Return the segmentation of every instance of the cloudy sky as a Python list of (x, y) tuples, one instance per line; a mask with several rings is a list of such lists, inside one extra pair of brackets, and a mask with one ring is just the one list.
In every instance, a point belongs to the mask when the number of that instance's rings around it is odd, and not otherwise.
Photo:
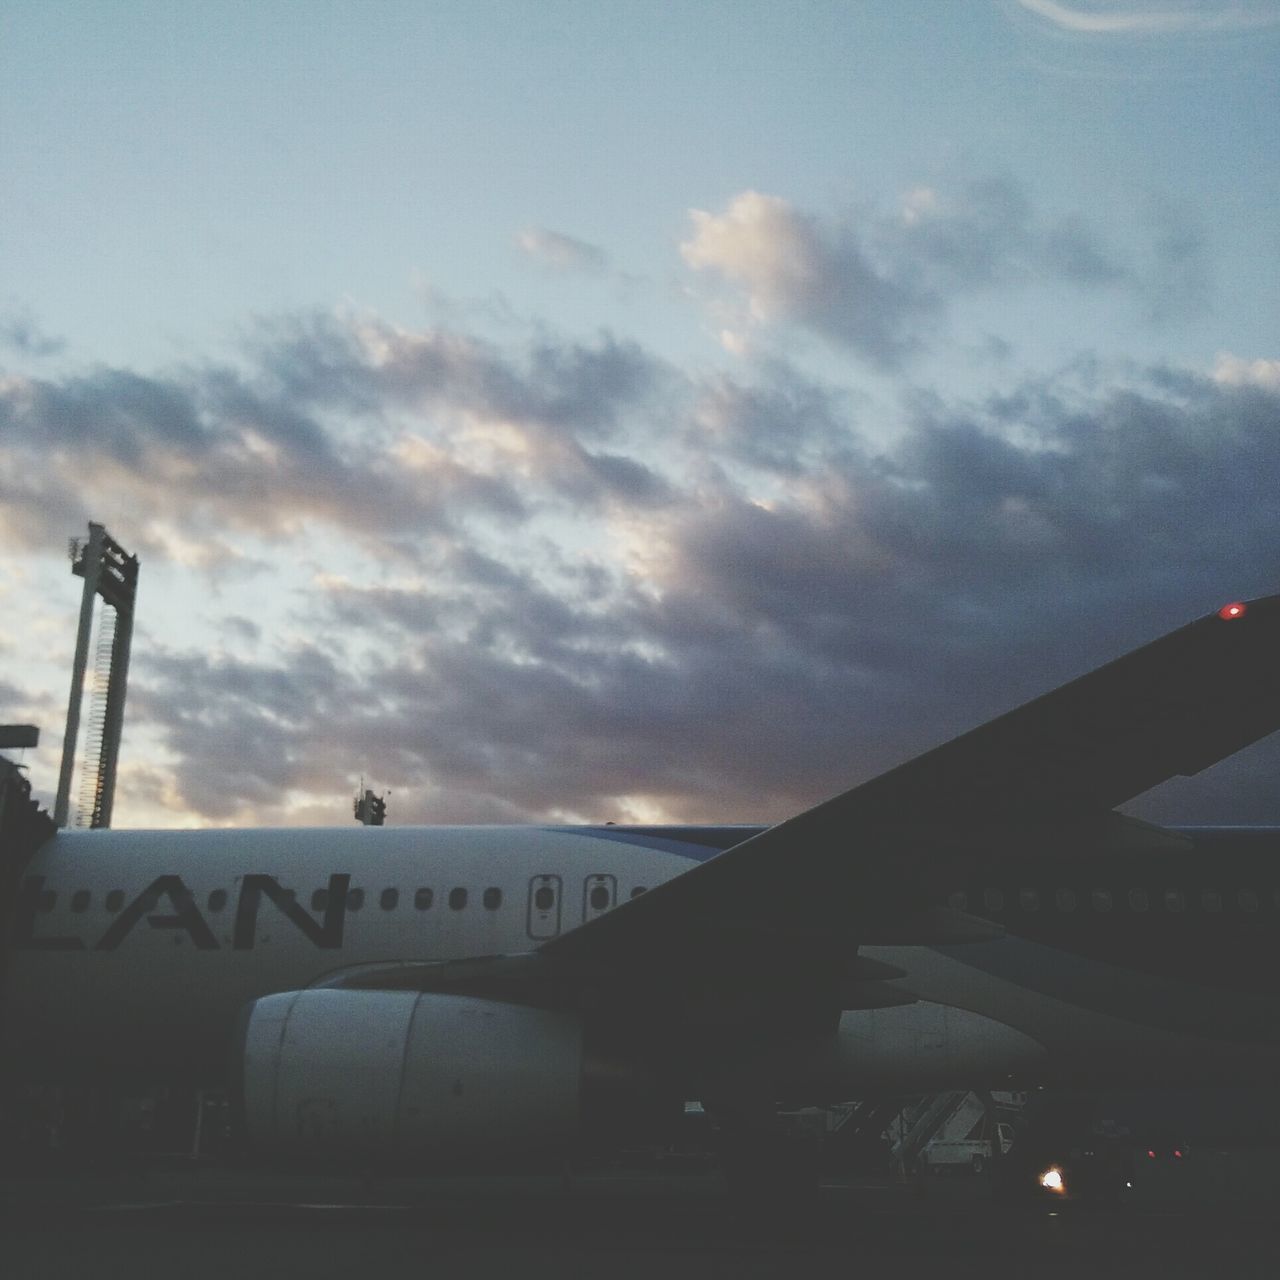
[[(38, 722), (44, 745), (25, 759), (46, 801), (55, 785), (80, 585), (69, 573), (65, 544), (94, 518), (143, 560), (116, 825), (346, 823), (359, 778), (390, 792), (391, 821), (770, 820), (785, 816), (1228, 600), (1280, 591), (1280, 0), (702, 0), (101, 3), (8, 4), (0, 23), (0, 720)], [(1264, 745), (1197, 779), (1161, 787), (1132, 810), (1166, 820), (1280, 820), (1280, 751)]]

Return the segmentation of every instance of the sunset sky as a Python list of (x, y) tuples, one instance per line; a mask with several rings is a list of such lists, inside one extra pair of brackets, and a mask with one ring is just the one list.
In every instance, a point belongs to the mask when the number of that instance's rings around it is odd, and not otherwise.
[[(390, 822), (777, 820), (1227, 601), (1280, 589), (1280, 0), (704, 0), (119, 3), (20, 0), (0, 13), (0, 719), (41, 725), (43, 746), (23, 757), (44, 800), (55, 790), (80, 589), (65, 544), (95, 519), (143, 561), (115, 826), (348, 823), (358, 780), (390, 793)], [(1199, 778), (1162, 787), (1130, 810), (1159, 820), (1280, 821), (1280, 746), (1265, 743)]]

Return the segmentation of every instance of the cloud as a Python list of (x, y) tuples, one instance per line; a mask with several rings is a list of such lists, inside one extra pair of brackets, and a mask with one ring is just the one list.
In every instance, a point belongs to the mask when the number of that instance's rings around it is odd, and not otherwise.
[(20, 355), (36, 357), (46, 357), (61, 353), (66, 347), (65, 340), (45, 334), (28, 308), (17, 306), (12, 306), (0, 313), (0, 345)]
[(1022, 8), (1067, 31), (1092, 35), (1164, 35), (1192, 33), (1246, 31), (1280, 24), (1280, 15), (1273, 10), (1237, 3), (1225, 4), (1187, 3), (1172, 5), (1167, 0), (1158, 6), (1129, 3), (1123, 9), (1110, 4), (1081, 7), (1061, 3), (1057, 0), (1016, 0)]
[[(223, 624), (188, 647), (164, 624), (134, 647), (129, 717), (135, 801), (121, 794), (121, 819), (227, 822), (343, 821), (358, 776), (394, 791), (393, 820), (769, 820), (795, 812), (1217, 604), (1274, 590), (1280, 573), (1280, 515), (1270, 485), (1280, 466), (1278, 362), (1223, 354), (1211, 373), (1084, 363), (1051, 376), (1015, 381), (981, 401), (914, 393), (893, 417), (775, 357), (709, 373), (683, 373), (614, 335), (498, 344), (446, 327), (406, 328), (363, 314), (282, 316), (250, 333), (239, 362), (146, 373), (108, 367), (0, 381), (0, 521), (15, 546), (55, 548), (91, 515), (145, 557), (181, 564), (202, 584), (228, 580)], [(807, 272), (832, 267), (836, 294), (854, 290), (854, 256), (889, 285), (941, 300), (1048, 271), (1103, 288), (1112, 257), (1083, 224), (1041, 220), (1015, 184), (993, 183), (950, 196), (922, 187), (895, 213), (834, 226), (760, 196), (702, 223), (691, 265), (730, 278), (763, 309), (867, 350), (868, 331), (834, 319)], [(1273, 800), (1246, 764), (1233, 793), (1212, 778), (1149, 800), (1149, 816), (1224, 818), (1262, 815)], [(903, 318), (879, 339), (898, 354), (917, 330)]]
[[(151, 650), (130, 685), (131, 718), (161, 732), (163, 743), (177, 761), (172, 770), (179, 808), (216, 822), (282, 813), (290, 789), (325, 792), (332, 771), (326, 765), (331, 739), (321, 730), (326, 721), (342, 722), (341, 676), (330, 655), (312, 646), (301, 646), (291, 653), (286, 663), (274, 666), (224, 658)], [(308, 741), (307, 734), (320, 732), (318, 743)]]
[(699, 388), (691, 412), (691, 431), (694, 447), (711, 455), (730, 456), (747, 465), (791, 475), (802, 473), (818, 457), (839, 449), (846, 433), (846, 406), (840, 394), (814, 383), (785, 362), (762, 362), (766, 379), (746, 384), (724, 375), (708, 378)]
[(291, 536), (308, 519), (373, 537), (395, 531), (444, 529), (465, 507), (517, 519), (523, 508), (512, 487), (499, 478), (478, 474), (447, 458), (434, 467), (404, 467), (387, 448), (370, 454), (344, 447), (316, 421), (302, 418), (222, 372), (189, 381), (104, 371), (60, 382), (10, 379), (0, 390), (0, 456), (5, 466), (0, 484), (0, 519), (16, 542), (30, 546), (47, 545), (98, 512), (128, 544), (165, 553), (172, 548), (153, 532), (156, 525), (177, 524), (191, 533), (235, 530), (271, 537)]
[(1240, 387), (1253, 386), (1280, 394), (1280, 359), (1256, 359), (1251, 361), (1226, 353), (1221, 353), (1217, 358), (1213, 372), (1214, 381), (1226, 387)]
[[(1225, 357), (1213, 377), (1153, 370), (1109, 385), (1092, 370), (1021, 382), (980, 403), (920, 399), (890, 446), (858, 430), (843, 402), (787, 366), (768, 367), (755, 384), (722, 378), (684, 387), (681, 473), (662, 504), (629, 504), (623, 517), (583, 508), (532, 557), (469, 539), (440, 540), (423, 553), (414, 578), (393, 582), (318, 581), (299, 619), (310, 639), (252, 659), (170, 651), (135, 655), (138, 697), (129, 714), (171, 754), (176, 803), (212, 819), (347, 818), (348, 794), (358, 774), (393, 791), (392, 820), (775, 819), (796, 811), (1229, 599), (1270, 592), (1280, 577), (1280, 516), (1269, 487), (1280, 466), (1277, 390), (1248, 363)], [(1248, 760), (1156, 794), (1138, 808), (1158, 820), (1275, 818), (1269, 771)], [(789, 466), (767, 442), (802, 441)]]
[(723, 215), (692, 210), (693, 236), (681, 245), (682, 257), (691, 268), (713, 270), (729, 282), (744, 286), (753, 322), (794, 321), (886, 367), (896, 366), (916, 345), (909, 321), (935, 308), (935, 300), (881, 270), (850, 228), (825, 226), (778, 197), (747, 190), (732, 199)]
[[(905, 200), (900, 220), (884, 220), (876, 231), (888, 255), (932, 276), (939, 291), (950, 294), (1000, 283), (1017, 283), (1034, 264), (1038, 247), (1031, 201), (1020, 185), (1008, 178), (989, 178), (969, 182), (955, 193), (945, 194), (930, 188), (918, 188)], [(1099, 252), (1084, 221), (1077, 219), (1076, 235), (1088, 241), (1093, 252)], [(1057, 273), (1063, 261), (1055, 241), (1048, 260)]]
[(516, 240), (518, 247), (530, 257), (559, 272), (579, 272), (589, 274), (601, 274), (608, 268), (608, 257), (600, 247), (561, 233), (542, 228), (527, 228), (518, 233)]
[(1082, 285), (1112, 284), (1123, 280), (1125, 273), (1108, 255), (1098, 234), (1078, 215), (1070, 215), (1049, 228), (1045, 234), (1043, 248), (1045, 261), (1053, 273), (1063, 279)]
[(19, 546), (51, 545), (90, 517), (104, 519), (127, 544), (168, 557), (184, 542), (223, 538), (230, 530), (272, 539), (290, 539), (308, 522), (358, 537), (390, 554), (405, 537), (449, 535), (473, 519), (519, 525), (530, 515), (518, 482), (533, 476), (571, 503), (662, 501), (666, 482), (622, 447), (629, 415), (655, 391), (665, 374), (638, 346), (605, 336), (591, 344), (537, 341), (520, 357), (447, 330), (406, 331), (371, 319), (305, 316), (263, 325), (247, 346), (248, 367), (210, 366), (150, 375), (105, 367), (60, 378), (8, 377), (0, 380), (0, 524)]
[(1208, 237), (1204, 228), (1188, 207), (1174, 199), (1164, 197), (1151, 200), (1148, 214), (1151, 230), (1147, 265), (1137, 279), (1149, 320), (1158, 324), (1207, 311), (1211, 304)]
[(262, 631), (260, 625), (251, 619), (233, 614), (223, 618), (221, 624), (223, 629), (231, 636), (241, 642), (253, 643), (261, 638)]
[[(731, 351), (747, 349), (747, 332), (788, 325), (807, 330), (887, 371), (897, 369), (936, 334), (952, 302), (984, 290), (1061, 281), (1083, 288), (1139, 287), (1139, 282), (1118, 262), (1098, 230), (1080, 213), (1046, 223), (1038, 217), (1021, 185), (1009, 177), (972, 180), (948, 194), (927, 186), (911, 189), (893, 214), (863, 208), (836, 219), (820, 219), (779, 197), (748, 190), (732, 198), (722, 214), (691, 210), (692, 234), (680, 247), (685, 262), (692, 270), (712, 274), (743, 296), (741, 314), (730, 313), (722, 340)], [(1185, 234), (1177, 245), (1189, 251)]]

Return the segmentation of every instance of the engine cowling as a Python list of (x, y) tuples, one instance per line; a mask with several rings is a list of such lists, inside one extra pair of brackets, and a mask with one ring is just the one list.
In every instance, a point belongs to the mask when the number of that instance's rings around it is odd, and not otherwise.
[(376, 1164), (465, 1167), (510, 1160), (514, 1154), (551, 1159), (574, 1143), (583, 1128), (585, 1063), (582, 1025), (571, 1015), (468, 997), (413, 992), (315, 989), (276, 994), (253, 1002), (243, 1016), (239, 1052), (238, 1118), (255, 1151), (294, 1162), (361, 1161)]

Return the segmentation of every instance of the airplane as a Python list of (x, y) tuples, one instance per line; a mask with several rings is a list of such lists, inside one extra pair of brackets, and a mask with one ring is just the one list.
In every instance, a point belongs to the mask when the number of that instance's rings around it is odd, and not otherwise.
[(240, 1129), (260, 1158), (310, 1167), (447, 1169), (498, 1166), (516, 1154), (556, 1157), (602, 1135), (650, 1132), (685, 1099), (699, 1099), (719, 1124), (723, 1159), (753, 1187), (795, 1174), (775, 1125), (777, 1107), (942, 1089), (1270, 1083), (1280, 1065), (1280, 828), (1161, 828), (1120, 814), (1115, 807), (1172, 776), (1196, 773), (1280, 727), (1280, 595), (1233, 603), (776, 826), (511, 826), (163, 831), (57, 831), (30, 856), (9, 920), (2, 1050), (11, 1080), (229, 1088)]

